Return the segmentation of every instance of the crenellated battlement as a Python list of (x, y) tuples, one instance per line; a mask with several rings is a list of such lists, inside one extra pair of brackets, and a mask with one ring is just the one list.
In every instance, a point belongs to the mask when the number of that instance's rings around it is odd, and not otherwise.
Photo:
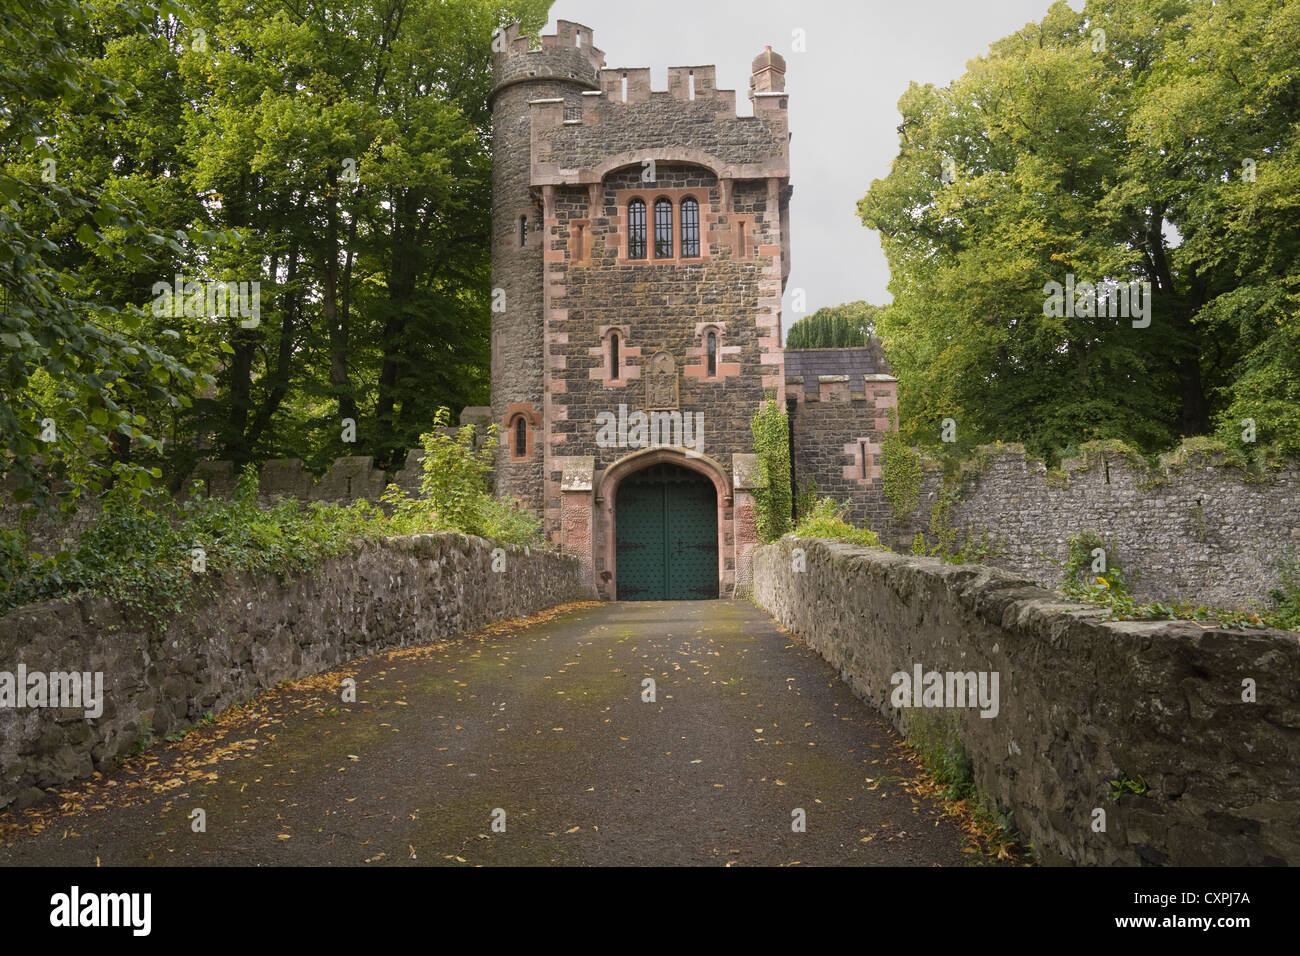
[[(540, 44), (540, 50), (534, 49), (533, 42), (534, 38), (521, 33), (521, 25), (517, 22), (510, 23), (503, 29), (502, 34), (505, 48), (512, 53), (525, 54), (553, 50), (579, 48), (594, 49), (593, 31), (584, 25), (565, 20), (557, 20), (557, 33), (550, 35), (543, 35), (537, 38)], [(603, 59), (603, 55), (597, 49), (595, 52)]]
[(651, 70), (647, 68), (607, 68), (599, 71), (600, 93), (608, 102), (629, 104), (648, 103), (657, 98), (713, 105), (721, 115), (734, 116), (736, 111), (736, 90), (716, 88), (716, 65), (668, 67), (668, 90), (653, 90), (651, 86)]
[[(559, 19), (556, 33), (535, 38), (522, 34), (518, 22), (509, 24), (494, 39), (493, 69), (495, 84), (489, 100), (495, 98), (502, 89), (518, 83), (546, 79), (570, 80), (590, 89), (599, 88), (599, 74), (605, 64), (605, 54), (593, 45), (593, 31), (587, 26)], [(534, 49), (535, 40), (541, 45)]]
[(649, 67), (602, 68), (597, 73), (598, 87), (575, 94), (541, 93), (528, 101), (531, 135), (531, 186), (600, 183), (611, 170), (650, 159), (660, 162), (685, 162), (706, 167), (723, 180), (788, 179), (789, 150), (788, 97), (784, 90), (785, 61), (767, 47), (754, 61), (748, 94), (753, 105), (752, 116), (737, 116), (735, 89), (718, 89), (716, 65), (687, 65), (668, 67), (668, 89), (653, 89)]

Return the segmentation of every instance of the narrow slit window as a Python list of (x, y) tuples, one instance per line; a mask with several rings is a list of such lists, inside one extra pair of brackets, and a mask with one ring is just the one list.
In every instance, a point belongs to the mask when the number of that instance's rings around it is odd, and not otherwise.
[(682, 201), (681, 208), (681, 255), (684, 258), (700, 256), (699, 209), (698, 202), (692, 198), (687, 198)]
[(527, 217), (522, 215), (519, 219), (519, 243), (520, 247), (526, 246), (527, 238)]
[(646, 258), (646, 205), (644, 201), (639, 199), (633, 199), (628, 206), (628, 259), (641, 259)]
[(867, 450), (865, 442), (859, 442), (861, 463), (860, 468), (861, 470), (860, 477), (864, 479), (867, 478), (868, 458)]
[(619, 337), (617, 333), (613, 333), (610, 338), (610, 359), (611, 379), (616, 380), (620, 378), (620, 364)]
[(715, 332), (710, 331), (707, 336), (707, 359), (708, 377), (714, 377), (717, 373), (717, 337)]
[(746, 223), (742, 221), (738, 223), (738, 258), (746, 258), (746, 240), (745, 229)]
[(585, 258), (585, 226), (580, 224), (576, 226), (574, 238), (574, 259), (579, 262)]
[(514, 425), (514, 452), (516, 458), (524, 458), (527, 454), (527, 424), (526, 420), (522, 415), (516, 418)]
[(661, 199), (656, 201), (654, 209), (655, 217), (655, 258), (673, 258), (673, 207), (671, 201), (667, 199)]

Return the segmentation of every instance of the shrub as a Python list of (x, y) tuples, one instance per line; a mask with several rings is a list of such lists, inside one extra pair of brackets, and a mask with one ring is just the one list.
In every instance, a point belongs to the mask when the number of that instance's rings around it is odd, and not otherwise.
[(1300, 555), (1291, 552), (1278, 562), (1281, 574), (1280, 587), (1270, 592), (1270, 596), (1277, 604), (1272, 616), (1278, 626), (1300, 631)]
[(462, 426), (451, 435), (444, 432), (450, 419), (450, 410), (444, 407), (435, 414), (435, 429), (421, 436), (424, 453), (420, 498), (410, 498), (394, 485), (389, 486), (381, 500), (391, 511), (390, 525), (394, 533), (412, 533), (433, 530), (452, 530), (519, 545), (537, 545), (541, 543), (541, 521), (514, 499), (494, 497), (487, 486), (499, 440), (500, 425), (489, 426), (483, 443), (476, 451), (474, 425)]
[(869, 529), (857, 528), (846, 520), (849, 508), (849, 504), (840, 505), (830, 498), (823, 498), (817, 501), (807, 516), (800, 521), (793, 533), (799, 537), (839, 540), (862, 545), (879, 546), (880, 542), (877, 534)]
[(815, 478), (811, 478), (801, 484), (794, 500), (794, 517), (796, 521), (800, 521), (813, 510), (818, 499), (818, 486)]
[[(1112, 544), (1103, 540), (1098, 532), (1086, 529), (1070, 539), (1068, 556), (1064, 565), (1063, 591), (1071, 596), (1087, 598), (1101, 596), (1116, 598), (1128, 597), (1133, 590)], [(1099, 549), (1104, 552), (1104, 566), (1098, 571), (1093, 569), (1096, 559), (1094, 552)]]
[[(486, 488), (495, 443), (495, 432), (475, 451), (472, 431), (463, 428), (451, 436), (434, 431), (422, 437), (426, 453), (422, 496), (413, 500), (391, 485), (380, 501), (391, 507), (391, 515), (363, 500), (345, 506), (285, 499), (264, 510), (257, 504), (258, 478), (252, 465), (242, 471), (231, 500), (203, 498), (196, 493), (179, 504), (160, 489), (117, 488), (104, 495), (100, 512), (75, 547), (51, 557), (27, 554), (28, 537), (19, 530), (0, 532), (0, 612), (38, 600), (89, 594), (111, 597), (130, 615), (161, 626), (198, 590), (212, 586), (222, 575), (242, 571), (284, 573), (308, 571), (325, 559), (350, 552), (362, 541), (403, 534), (456, 531), (520, 545), (541, 545), (540, 521), (513, 500), (494, 498)], [(442, 409), (434, 426), (445, 425), (447, 411)]]

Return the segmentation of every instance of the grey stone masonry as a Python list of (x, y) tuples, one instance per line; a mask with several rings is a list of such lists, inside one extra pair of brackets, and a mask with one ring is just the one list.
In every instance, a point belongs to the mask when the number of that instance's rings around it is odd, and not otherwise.
[[(1300, 467), (1293, 462), (1255, 475), (1222, 460), (1222, 456), (1186, 448), (1163, 457), (1157, 469), (1129, 453), (1099, 450), (1063, 462), (1060, 470), (1050, 474), (1042, 462), (1027, 459), (1022, 445), (983, 447), (975, 464), (966, 469), (948, 520), (958, 531), (958, 543), (986, 540), (996, 552), (985, 560), (1050, 586), (1059, 584), (1071, 537), (1087, 529), (1099, 533), (1134, 584), (1138, 599), (1236, 607), (1267, 606), (1280, 578), (1279, 561), (1300, 555)], [(937, 465), (925, 468), (917, 509), (906, 521), (873, 525), (896, 550), (908, 550), (913, 534), (929, 531), (933, 509), (942, 499), (944, 482)]]
[[(1028, 581), (992, 567), (957, 565), (838, 543), (788, 537), (754, 554), (753, 600), (830, 662), (859, 697), (876, 708), (903, 733), (942, 744), (954, 765), (969, 759), (974, 784), (1049, 864), (1215, 866), (1300, 864), (1300, 776), (1296, 771), (1296, 740), (1300, 738), (1300, 634), (1283, 631), (1207, 629), (1191, 622), (1105, 622)], [(925, 699), (900, 693), (898, 674), (913, 675), (940, 674), (946, 694)], [(950, 674), (984, 678), (990, 707), (947, 693)], [(970, 686), (951, 681), (954, 692)]]
[(803, 489), (815, 484), (818, 497), (828, 497), (848, 506), (852, 521), (877, 530), (889, 515), (882, 488), (882, 445), (884, 434), (894, 426), (890, 416), (897, 413), (896, 383), (878, 340), (872, 338), (866, 347), (784, 350), (788, 410), (792, 415), (792, 473), (796, 488)]
[[(359, 547), (356, 553), (326, 560), (312, 572), (285, 576), (245, 573), (222, 578), (212, 595), (199, 598), (156, 635), (103, 598), (50, 601), (14, 610), (0, 619), (0, 667), (12, 673), (22, 664), (28, 672), (100, 672), (103, 676), (103, 712), (91, 718), (75, 707), (0, 708), (0, 807), (39, 796), (37, 789), (62, 785), (110, 766), (114, 758), (130, 751), (148, 723), (157, 737), (173, 733), (281, 681), (300, 677), (388, 648), (456, 637), (498, 620), (594, 596), (577, 559), (450, 533), (393, 538)], [(504, 546), (504, 570), (493, 570), (493, 551)]]
[[(364, 456), (338, 458), (318, 481), (299, 459), (272, 459), (262, 465), (259, 472), (258, 493), (259, 503), (268, 504), (278, 498), (293, 498), (303, 501), (317, 501), (342, 504), (363, 500), (377, 505), (389, 482), (384, 471), (375, 467), (373, 458)], [(178, 490), (181, 497), (187, 496), (195, 485), (204, 497), (230, 498), (235, 490), (235, 464), (229, 460), (200, 461)], [(404, 467), (393, 474), (391, 480), (410, 496), (418, 496), (423, 452), (415, 448), (407, 454)]]

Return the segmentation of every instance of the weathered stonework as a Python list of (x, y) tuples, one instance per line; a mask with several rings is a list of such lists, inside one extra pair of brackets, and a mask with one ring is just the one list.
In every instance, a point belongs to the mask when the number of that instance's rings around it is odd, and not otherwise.
[[(838, 543), (788, 538), (755, 553), (753, 599), (832, 664), (860, 698), (879, 709), (902, 733), (942, 725), (961, 741), (979, 791), (1012, 819), (1044, 862), (1095, 865), (1275, 865), (1300, 863), (1300, 788), (1295, 742), (1300, 730), (1300, 636), (1292, 632), (1207, 629), (1189, 622), (1102, 622), (1054, 594), (999, 569), (911, 557)], [(893, 707), (893, 673), (911, 673), (917, 664), (926, 671), (999, 673), (997, 716), (986, 718), (975, 708)], [(1112, 781), (1145, 782), (1148, 792), (1111, 801)], [(1242, 701), (1247, 677), (1255, 682), (1255, 703)], [(1096, 831), (1097, 810), (1104, 811), (1105, 832)]]
[[(735, 91), (718, 89), (713, 66), (669, 67), (667, 91), (651, 91), (649, 69), (608, 69), (587, 28), (564, 20), (534, 51), (512, 26), (494, 63), (494, 285), (504, 296), (504, 310), (493, 316), (493, 412), (507, 430), (526, 404), (531, 435), (527, 456), (501, 452), (496, 471), (497, 492), (518, 496), (543, 517), (545, 531), (557, 546), (578, 548), (606, 598), (617, 594), (616, 498), (618, 481), (636, 469), (666, 462), (705, 474), (717, 488), (719, 590), (724, 593), (745, 578), (747, 557), (755, 545), (752, 495), (741, 494), (728, 467), (735, 456), (753, 454), (750, 422), (768, 394), (785, 403), (781, 302), (790, 267), (788, 102), (782, 57), (766, 48), (753, 62), (749, 93), (754, 115), (737, 117)], [(703, 442), (669, 441), (622, 445), (598, 441), (599, 415), (658, 409), (703, 416)], [(591, 489), (566, 488), (566, 461), (592, 460)], [(631, 240), (633, 203), (645, 203), (647, 254), (636, 255)], [(656, 203), (667, 203), (672, 212), (671, 247), (656, 248)], [(698, 249), (681, 234), (686, 205), (698, 210)], [(836, 427), (855, 436), (873, 434), (875, 419)]]
[[(536, 410), (537, 440), (527, 457), (498, 456), (497, 491), (518, 496), (542, 515), (550, 540), (583, 555), (606, 597), (616, 594), (617, 569), (613, 535), (617, 481), (633, 469), (667, 461), (706, 474), (717, 489), (719, 587), (734, 587), (738, 554), (747, 554), (754, 541), (737, 540), (732, 511), (733, 479), (727, 468), (733, 455), (753, 453), (749, 423), (768, 390), (783, 399), (780, 302), (789, 268), (788, 201), (788, 130), (782, 58), (767, 51), (755, 60), (750, 93), (755, 115), (737, 117), (734, 91), (717, 90), (714, 67), (670, 67), (668, 91), (651, 91), (648, 69), (608, 70), (586, 27), (562, 20), (536, 51), (512, 26), (494, 63), (494, 287), (504, 290), (506, 309), (494, 317), (493, 411), (508, 428), (517, 402)], [(598, 415), (657, 409), (703, 416), (703, 442), (669, 441), (644, 445), (597, 442)], [(629, 203), (646, 203), (649, 249), (644, 259), (630, 254)], [(654, 207), (660, 200), (672, 203), (674, 240), (667, 256), (655, 248)], [(687, 248), (680, 232), (684, 202), (698, 203), (699, 250)], [(591, 488), (568, 487), (565, 463), (591, 459)], [(711, 334), (716, 350), (712, 369), (706, 348)]]
[[(1012, 445), (981, 449), (980, 466), (968, 470), (949, 519), (961, 541), (986, 537), (997, 552), (986, 561), (1052, 586), (1059, 582), (1072, 535), (1092, 529), (1111, 542), (1129, 577), (1136, 575), (1135, 594), (1141, 599), (1236, 607), (1269, 604), (1269, 591), (1279, 584), (1278, 560), (1288, 553), (1300, 554), (1300, 468), (1293, 464), (1258, 477), (1195, 452), (1167, 455), (1156, 471), (1125, 453), (1098, 451), (1063, 463), (1060, 473), (1049, 474), (1041, 462), (1027, 460), (1022, 446)], [(914, 533), (929, 530), (932, 509), (943, 493), (943, 478), (936, 466), (923, 474), (918, 507), (907, 521), (872, 524), (895, 549), (907, 551)]]
[(0, 709), (0, 807), (40, 796), (36, 788), (58, 786), (105, 768), (136, 744), (147, 720), (157, 737), (175, 732), (281, 681), (300, 677), (388, 648), (456, 637), (496, 621), (595, 595), (577, 558), (506, 546), (504, 571), (492, 571), (495, 542), (458, 534), (442, 533), (389, 539), (361, 547), (356, 554), (325, 560), (315, 572), (287, 576), (240, 574), (221, 580), (215, 596), (202, 598), (171, 621), (160, 636), (154, 636), (105, 598), (51, 601), (18, 609), (0, 618), (0, 667), (13, 674), (20, 663), (30, 671), (102, 671), (105, 709), (98, 719), (87, 719), (80, 709)]
[(893, 427), (891, 416), (897, 417), (897, 380), (892, 374), (878, 342), (873, 339), (869, 346), (858, 348), (786, 350), (787, 403), (792, 420), (792, 476), (797, 489), (814, 482), (819, 496), (850, 503), (854, 522), (873, 529), (882, 527), (889, 506), (883, 494), (881, 446), (884, 434)]

